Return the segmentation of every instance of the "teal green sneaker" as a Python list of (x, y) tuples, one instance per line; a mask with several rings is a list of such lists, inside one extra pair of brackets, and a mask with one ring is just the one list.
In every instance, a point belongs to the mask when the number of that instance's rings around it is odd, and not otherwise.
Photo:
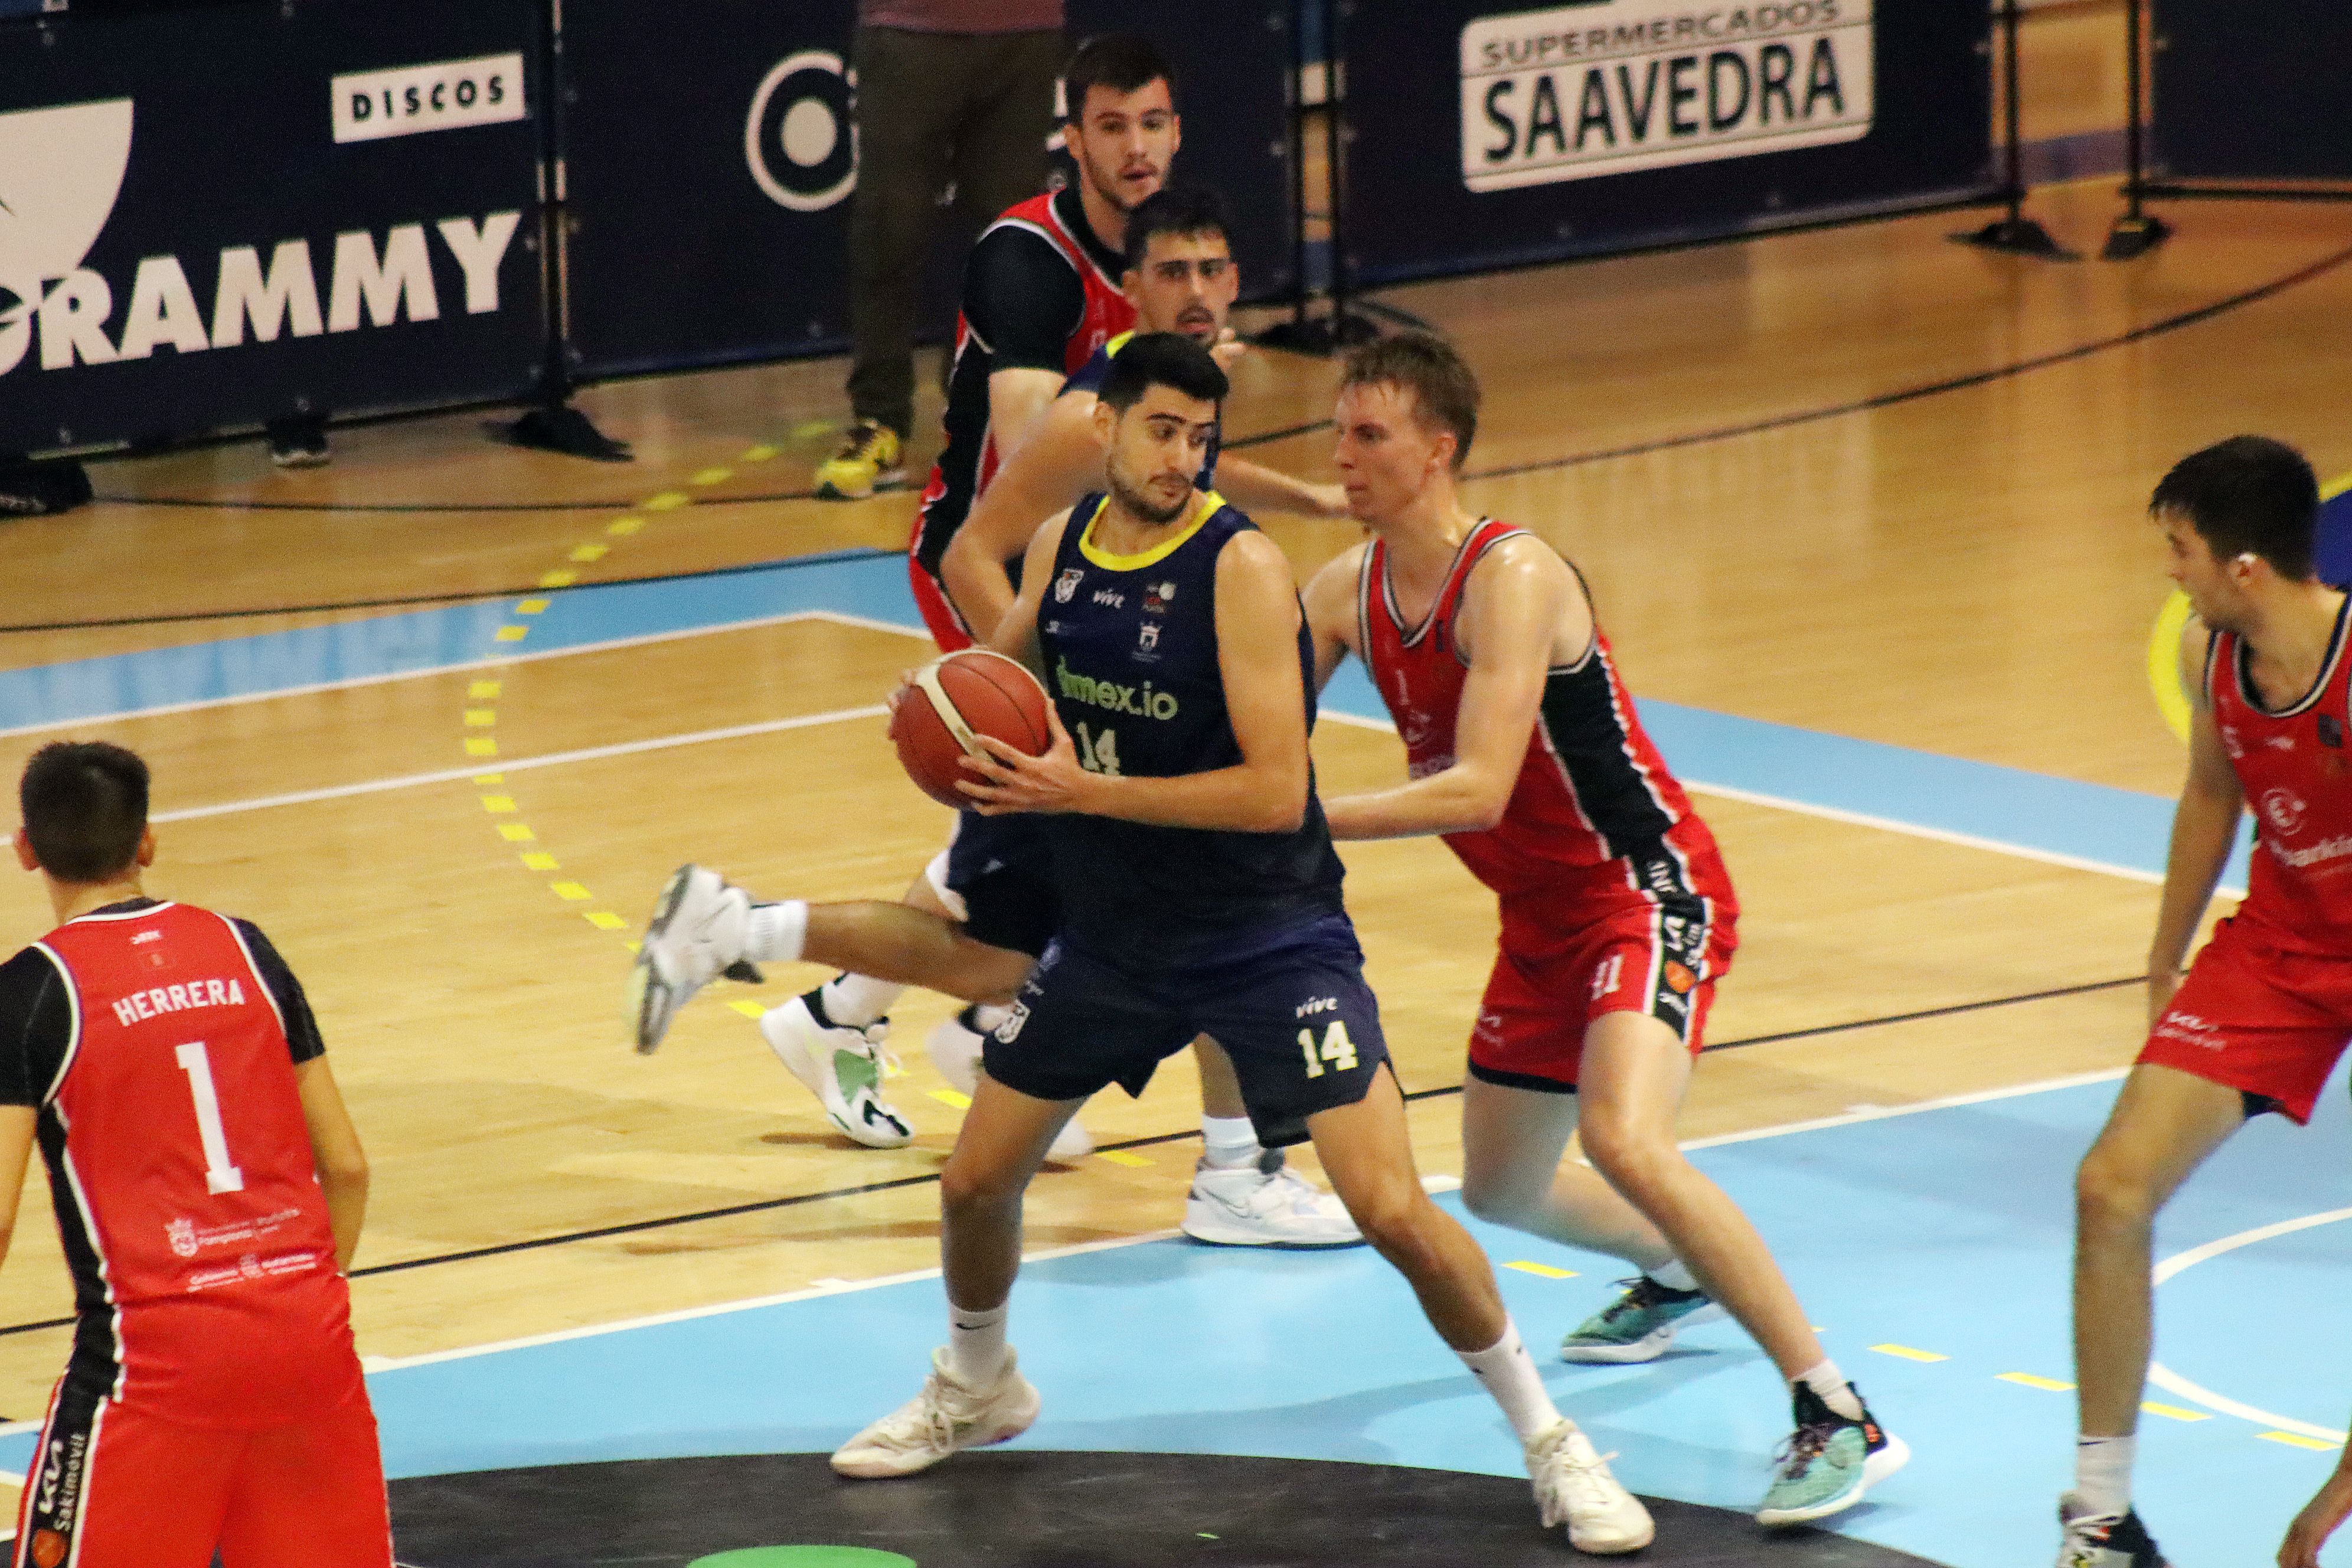
[(1861, 1420), (1849, 1419), (1832, 1410), (1810, 1386), (1801, 1384), (1794, 1387), (1795, 1432), (1776, 1456), (1780, 1468), (1755, 1518), (1765, 1526), (1792, 1525), (1820, 1520), (1856, 1505), (1869, 1488), (1902, 1468), (1911, 1456), (1906, 1444), (1885, 1433), (1864, 1405)]
[(1571, 1363), (1627, 1363), (1653, 1361), (1671, 1345), (1677, 1325), (1703, 1323), (1723, 1316), (1723, 1310), (1699, 1290), (1677, 1290), (1645, 1275), (1617, 1282), (1627, 1287), (1622, 1296), (1567, 1335), (1560, 1346), (1561, 1358)]

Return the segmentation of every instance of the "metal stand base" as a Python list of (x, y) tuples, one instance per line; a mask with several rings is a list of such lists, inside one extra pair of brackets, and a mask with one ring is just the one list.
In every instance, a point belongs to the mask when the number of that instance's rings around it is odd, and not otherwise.
[(493, 438), (518, 447), (606, 462), (626, 462), (634, 460), (630, 446), (604, 436), (583, 413), (567, 404), (531, 409), (508, 424), (492, 423), (488, 427)]
[(1954, 241), (1984, 248), (2053, 260), (2078, 260), (2080, 255), (2061, 246), (2039, 222), (2018, 215), (2001, 218), (1975, 230), (1951, 236)]
[(2111, 261), (2128, 260), (2146, 254), (2168, 238), (2172, 232), (2170, 226), (2153, 215), (2126, 216), (2115, 220), (2101, 254), (2103, 259)]
[(1342, 309), (1328, 316), (1279, 322), (1255, 334), (1251, 341), (1263, 347), (1318, 357), (1329, 357), (1333, 353), (1377, 340), (1380, 331), (1372, 321)]

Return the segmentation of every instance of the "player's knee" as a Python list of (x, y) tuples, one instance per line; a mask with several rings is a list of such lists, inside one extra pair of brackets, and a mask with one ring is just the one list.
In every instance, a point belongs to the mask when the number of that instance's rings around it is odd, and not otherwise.
[(1478, 1173), (1467, 1174), (1461, 1191), (1465, 1207), (1475, 1217), (1487, 1223), (1509, 1226), (1517, 1226), (1540, 1206), (1544, 1194), (1542, 1188), (1531, 1189), (1526, 1183)]
[(1368, 1242), (1392, 1262), (1416, 1255), (1424, 1248), (1423, 1239), (1427, 1214), (1435, 1212), (1419, 1187), (1402, 1183), (1385, 1184), (1371, 1191), (1350, 1194), (1346, 1202), (1350, 1215)]
[(1597, 1171), (1622, 1194), (1645, 1191), (1655, 1186), (1667, 1173), (1671, 1164), (1680, 1157), (1671, 1142), (1624, 1118), (1588, 1114), (1580, 1130), (1584, 1152)]
[(2146, 1226), (2152, 1222), (2157, 1205), (2151, 1179), (2135, 1162), (2117, 1154), (2109, 1144), (2095, 1144), (2078, 1169), (2075, 1186), (2078, 1225), (2085, 1230), (2106, 1230)]
[(972, 1215), (1019, 1205), (1026, 1182), (1015, 1170), (990, 1168), (974, 1162), (961, 1163), (951, 1160), (940, 1176), (941, 1208), (950, 1216)]

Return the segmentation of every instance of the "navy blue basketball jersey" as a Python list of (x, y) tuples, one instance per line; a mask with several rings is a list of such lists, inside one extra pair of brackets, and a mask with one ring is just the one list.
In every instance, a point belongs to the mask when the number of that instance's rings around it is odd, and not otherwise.
[[(1133, 331), (1118, 334), (1093, 353), (1084, 366), (1066, 379), (1060, 395), (1076, 391), (1098, 395), (1113, 357), (1137, 335)], [(1222, 449), (1222, 403), (1211, 428), (1203, 462), (1195, 480), (1196, 488), (1204, 492), (1213, 491), (1215, 470)]]
[[(1170, 525), (1167, 540), (1134, 555), (1108, 554), (1092, 537), (1105, 498), (1088, 495), (1070, 513), (1040, 606), (1038, 630), (1048, 691), (1087, 769), (1102, 773), (1164, 777), (1214, 771), (1244, 761), (1225, 705), (1215, 625), (1215, 568), (1226, 542), (1255, 525), (1213, 492), (1202, 492), (1188, 521)], [(1124, 969), (1152, 968), (1255, 949), (1272, 930), (1340, 910), (1341, 868), (1310, 780), (1306, 819), (1289, 833), (1251, 833), (1158, 826), (1077, 815), (1053, 816), (1055, 871), (1065, 904), (1065, 939)], [(1316, 711), (1311, 646), (1303, 624), (1298, 637), (1306, 721), (1311, 731)]]

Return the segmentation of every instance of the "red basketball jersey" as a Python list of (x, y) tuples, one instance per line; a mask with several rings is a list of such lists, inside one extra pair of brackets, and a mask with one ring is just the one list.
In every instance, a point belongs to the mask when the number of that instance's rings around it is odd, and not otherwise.
[(67, 1258), (75, 1276), (79, 1323), (68, 1380), (188, 1425), (259, 1428), (302, 1417), (348, 1398), (360, 1380), (348, 1304), (293, 1072), (298, 1053), (317, 1054), (317, 1035), (299, 986), (254, 928), (191, 906), (135, 900), (75, 919), (26, 951), (52, 970), (57, 988), (29, 1010), (20, 1055), (6, 1069), (35, 1105)]
[[(921, 499), (910, 547), (916, 563), (935, 580), (948, 545), (993, 478), (1001, 463), (1000, 444), (991, 421), (989, 378), (994, 368), (994, 350), (976, 333), (965, 314), (959, 312), (944, 424), (947, 441)], [(1120, 289), (1119, 280), (1072, 227), (1075, 196), (1049, 192), (1019, 204), (1003, 213), (982, 236), (982, 242), (1008, 228), (1020, 228), (1044, 239), (1049, 249), (1031, 246), (1037, 268), (1073, 272), (1082, 290), (1083, 305), (1064, 342), (1062, 372), (1066, 377), (1078, 373), (1110, 339), (1135, 327), (1138, 313)], [(955, 641), (954, 647), (971, 646), (969, 635)], [(954, 651), (942, 637), (943, 651)]]
[(2261, 931), (2269, 944), (2291, 952), (2352, 957), (2352, 763), (2347, 754), (2347, 636), (2352, 636), (2352, 599), (2339, 615), (2322, 672), (2311, 690), (2285, 709), (2265, 710), (2254, 693), (2248, 672), (2249, 650), (2234, 634), (2218, 634), (2210, 642), (2204, 682), (2220, 734), (2257, 826), (2249, 893), (2238, 918)]
[[(1576, 663), (1550, 669), (1527, 752), (1502, 821), (1492, 829), (1445, 835), (1444, 842), (1480, 880), (1507, 898), (1539, 893), (1598, 911), (1617, 905), (1695, 897), (1713, 903), (1715, 919), (1728, 923), (1738, 906), (1714, 840), (1642, 728), (1596, 621), (1592, 645)], [(1388, 576), (1386, 542), (1376, 541), (1365, 553), (1359, 585), (1360, 636), (1371, 676), (1405, 742), (1412, 776), (1422, 777), (1453, 764), (1460, 699), (1467, 669), (1453, 628), (1469, 576), (1489, 550), (1526, 531), (1486, 519), (1464, 540), (1428, 616), (1415, 627), (1403, 625)]]

